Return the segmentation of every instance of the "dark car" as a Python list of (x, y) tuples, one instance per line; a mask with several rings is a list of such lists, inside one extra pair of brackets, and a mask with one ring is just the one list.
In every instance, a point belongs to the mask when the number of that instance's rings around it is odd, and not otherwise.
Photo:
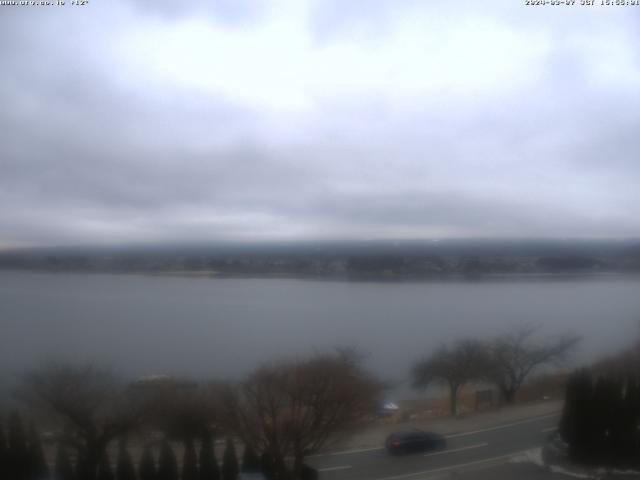
[(443, 436), (435, 433), (415, 429), (406, 431), (396, 432), (388, 436), (385, 442), (385, 446), (388, 451), (393, 454), (398, 454), (422, 452), (446, 449), (446, 441)]

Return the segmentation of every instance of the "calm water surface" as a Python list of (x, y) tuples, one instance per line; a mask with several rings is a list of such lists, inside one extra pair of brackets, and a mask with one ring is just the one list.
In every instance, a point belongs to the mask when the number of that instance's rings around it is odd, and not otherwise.
[(162, 372), (200, 376), (232, 377), (245, 373), (258, 363), (279, 357), (353, 343), (369, 354), (368, 365), (385, 377), (396, 380), (406, 378), (408, 367), (416, 358), (443, 342), (459, 336), (487, 337), (524, 322), (539, 324), (548, 335), (572, 330), (585, 336), (575, 361), (589, 360), (628, 343), (632, 335), (637, 335), (640, 316), (640, 278), (623, 277), (464, 282), (379, 283), (258, 279), (204, 279), (102, 274), (55, 274), (0, 271), (0, 368), (4, 374), (19, 371), (51, 358), (78, 358), (94, 360), (133, 375)]

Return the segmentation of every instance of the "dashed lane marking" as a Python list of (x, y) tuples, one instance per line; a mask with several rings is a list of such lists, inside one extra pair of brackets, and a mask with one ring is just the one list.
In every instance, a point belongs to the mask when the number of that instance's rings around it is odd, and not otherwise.
[(477, 434), (511, 427), (534, 422), (548, 418), (559, 416), (561, 414), (557, 411), (556, 413), (540, 416), (528, 419), (507, 424), (500, 425), (479, 430), (448, 435), (447, 434), (446, 438), (456, 438), (460, 437), (473, 435)]
[(346, 466), (338, 466), (322, 468), (316, 469), (320, 472), (327, 472), (332, 471), (343, 470), (352, 468), (352, 466), (348, 465), (344, 465)]
[(375, 480), (396, 480), (413, 477), (420, 475), (436, 474), (441, 472), (445, 472), (457, 469), (503, 460), (506, 460), (522, 454), (530, 450), (525, 450), (516, 452), (508, 454), (470, 462), (469, 462), (433, 469), (398, 475), (378, 478)]
[(423, 456), (427, 457), (452, 453), (478, 448), (485, 447), (489, 445), (488, 443), (480, 443), (478, 444), (472, 445), (450, 450), (445, 450), (437, 452), (425, 454)]
[[(473, 431), (447, 435), (444, 438), (455, 438), (473, 435), (490, 431), (493, 431), (520, 425), (558, 416), (560, 415), (560, 412), (539, 416), (516, 422), (510, 423)], [(312, 455), (306, 458), (314, 458), (362, 453), (384, 450), (384, 447), (372, 447), (368, 448), (355, 449), (333, 452), (323, 453)]]

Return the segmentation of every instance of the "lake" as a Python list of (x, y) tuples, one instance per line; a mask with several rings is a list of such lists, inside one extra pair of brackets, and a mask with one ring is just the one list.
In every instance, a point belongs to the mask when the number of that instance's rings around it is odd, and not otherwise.
[(628, 344), (639, 333), (640, 307), (640, 278), (616, 276), (599, 277), (428, 282), (354, 282), (309, 280), (184, 278), (134, 275), (70, 273), (41, 273), (0, 271), (0, 369), (5, 374), (22, 371), (50, 359), (82, 359), (108, 365), (127, 375), (166, 373), (203, 377), (233, 378), (246, 373), (262, 362), (339, 345), (355, 345), (368, 354), (367, 366), (386, 378), (398, 381), (406, 379), (411, 363), (440, 344), (458, 337), (486, 338), (528, 321), (540, 326), (543, 334), (550, 335), (571, 331), (585, 336), (574, 362), (588, 361)]

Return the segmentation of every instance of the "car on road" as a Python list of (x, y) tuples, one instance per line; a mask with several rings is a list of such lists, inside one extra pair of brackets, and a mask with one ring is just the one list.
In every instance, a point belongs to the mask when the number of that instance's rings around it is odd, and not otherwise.
[(389, 401), (384, 401), (386, 402), (381, 403), (377, 409), (376, 413), (378, 417), (388, 417), (392, 416), (398, 412), (399, 412), (400, 408), (398, 405), (393, 402)]
[(424, 431), (417, 429), (395, 432), (388, 436), (385, 442), (385, 447), (387, 451), (393, 454), (401, 454), (423, 452), (442, 450), (446, 448), (446, 439), (441, 435), (436, 433)]

